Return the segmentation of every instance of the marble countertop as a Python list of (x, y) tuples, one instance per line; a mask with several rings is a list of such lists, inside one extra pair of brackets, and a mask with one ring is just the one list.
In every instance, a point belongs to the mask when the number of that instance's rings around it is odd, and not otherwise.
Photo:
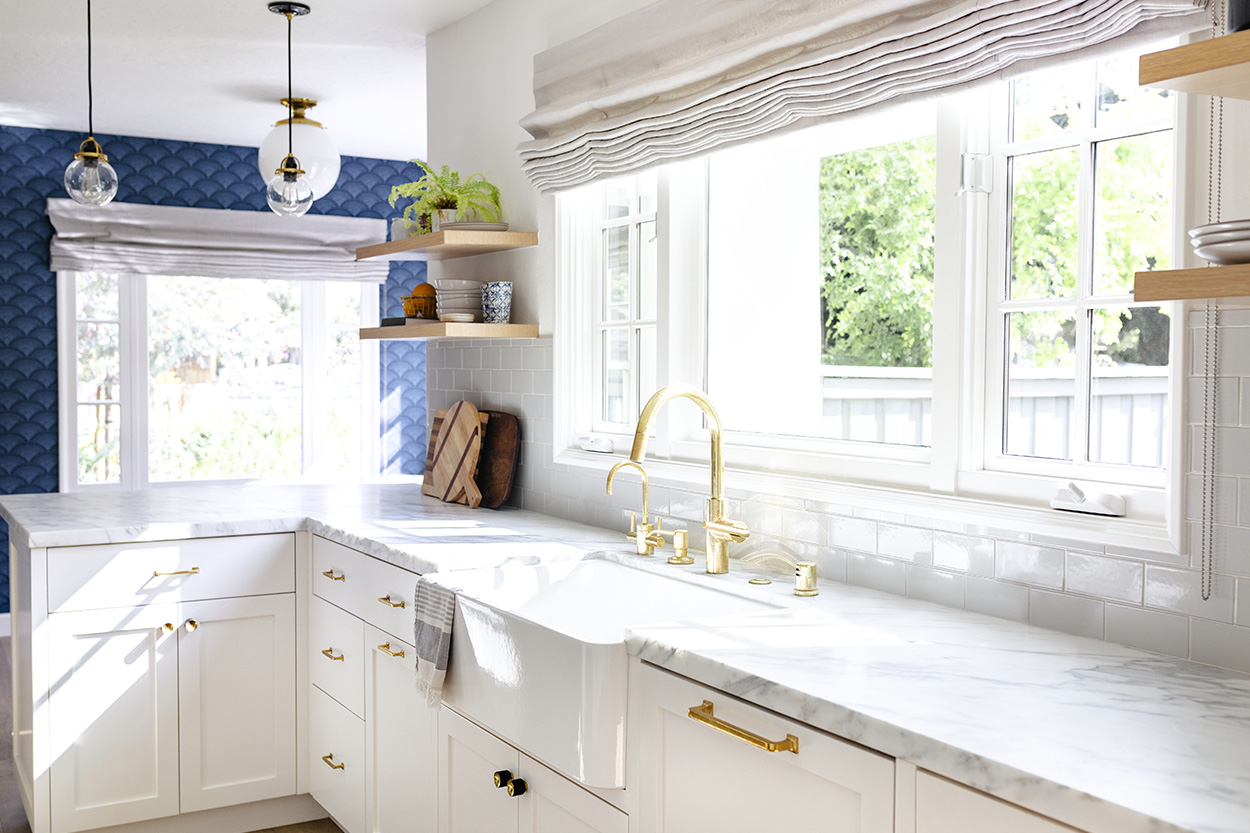
[(626, 640), (630, 652), (648, 662), (1092, 833), (1247, 833), (1250, 829), (1250, 676), (1097, 641), (840, 584), (822, 583), (820, 596), (788, 609), (633, 629)]
[[(818, 598), (786, 600), (786, 609), (633, 629), (627, 641), (630, 652), (648, 662), (1093, 833), (1250, 833), (1250, 677), (1092, 640), (826, 581)], [(622, 549), (622, 534), (515, 509), (474, 510), (421, 496), (417, 484), (377, 484), (333, 486), (194, 485), (147, 491), (3, 496), (0, 509), (13, 538), (35, 548), (308, 530), (420, 573), (581, 558), (592, 552)], [(755, 570), (735, 562), (729, 576), (704, 576), (700, 567), (678, 568), (688, 579), (740, 593)], [(774, 575), (773, 596), (783, 591), (785, 578)]]
[(286, 532), (304, 529), (414, 571), (424, 573), (580, 558), (594, 551), (622, 548), (623, 534), (518, 509), (476, 510), (424, 496), (418, 484), (285, 485), (263, 484), (196, 485), (140, 491), (97, 491), (0, 497), (0, 514), (10, 525), (10, 537), (37, 548)]

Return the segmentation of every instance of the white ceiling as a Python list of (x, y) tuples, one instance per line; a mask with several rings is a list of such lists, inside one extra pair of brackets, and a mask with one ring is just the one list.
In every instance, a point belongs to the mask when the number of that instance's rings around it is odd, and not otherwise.
[[(97, 0), (93, 5), (95, 132), (257, 147), (275, 121), (286, 116), (278, 100), (286, 96), (286, 18), (268, 11), (268, 0), (204, 0), (172, 3), (155, 0)], [(487, 4), (490, 0), (309, 0), (311, 14), (293, 20), (294, 94), (320, 102), (308, 115), (329, 128), (343, 154), (402, 160), (426, 154), (425, 36)], [(85, 0), (17, 0), (5, 3), (0, 39), (0, 123), (84, 132), (87, 127)]]

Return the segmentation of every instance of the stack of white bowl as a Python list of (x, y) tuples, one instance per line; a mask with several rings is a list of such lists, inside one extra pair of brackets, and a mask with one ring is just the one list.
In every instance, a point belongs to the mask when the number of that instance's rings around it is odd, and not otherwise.
[(1244, 219), (1199, 226), (1189, 230), (1192, 245), (1197, 256), (1220, 265), (1228, 265), (1250, 263), (1250, 219)]
[[(483, 281), (445, 279), (433, 281), (437, 292), (436, 305), (438, 317), (443, 320), (481, 321), (482, 307), (481, 289)], [(467, 315), (472, 315), (467, 319), (462, 317)], [(457, 318), (447, 318), (453, 315)]]

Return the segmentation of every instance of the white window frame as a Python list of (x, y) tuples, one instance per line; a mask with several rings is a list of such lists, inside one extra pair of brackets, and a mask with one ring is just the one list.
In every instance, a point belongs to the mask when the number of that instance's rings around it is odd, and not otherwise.
[[(120, 478), (117, 483), (95, 484), (78, 482), (76, 272), (57, 272), (59, 491), (133, 490), (182, 486), (204, 483), (248, 482), (243, 480), (205, 478), (186, 481), (153, 481), (148, 476), (148, 402), (147, 275), (119, 274), (118, 287), (119, 302)], [(321, 414), (331, 393), (324, 387), (324, 350), (328, 335), (325, 323), (325, 281), (301, 281), (301, 403), (302, 477), (314, 480), (318, 475), (317, 442)], [(379, 438), (368, 427), (377, 425), (377, 392), (379, 384), (378, 346), (376, 341), (361, 341), (360, 357), (362, 386), (361, 426), (361, 480), (375, 477), (379, 454)], [(377, 326), (379, 318), (379, 286), (361, 283), (360, 327)]]
[[(1087, 465), (1079, 475), (1054, 469), (1038, 471), (1028, 458), (1011, 458), (1015, 466), (1001, 466), (988, 452), (996, 394), (987, 363), (991, 355), (991, 295), (1000, 230), (991, 200), (1006, 198), (1005, 164), (1000, 157), (994, 165), (992, 192), (956, 194), (962, 182), (963, 154), (989, 154), (992, 145), (992, 97), (1003, 92), (984, 89), (939, 102), (933, 354), (950, 358), (933, 362), (932, 449), (820, 440), (799, 451), (776, 439), (726, 432), (725, 454), (730, 488), (939, 520), (945, 519), (1173, 553), (1183, 552), (1184, 371), (1187, 364), (1183, 305), (1171, 303), (1171, 361), (1169, 367), (1169, 436), (1164, 470), (1151, 483), (1141, 484), (1137, 467)], [(703, 347), (706, 342), (706, 177), (699, 191), (699, 161), (662, 168), (659, 206), (661, 302), (658, 322), (661, 344), (656, 386), (704, 380)], [(578, 451), (577, 438), (590, 430), (583, 403), (593, 387), (593, 368), (579, 358), (588, 344), (587, 276), (596, 273), (582, 238), (588, 187), (556, 197), (556, 377), (553, 454), (555, 462), (604, 470), (620, 457)], [(707, 483), (707, 434), (701, 413), (677, 400), (658, 416), (646, 466), (653, 481), (697, 488)], [(1107, 489), (1127, 496), (1129, 516), (1113, 518), (1056, 512), (1047, 503), (1065, 479), (1097, 479), (1097, 468), (1119, 476)], [(1173, 249), (1178, 262), (1183, 254), (1186, 203), (1183, 198), (1192, 167), (1193, 121), (1181, 107), (1174, 123)], [(611, 434), (617, 454), (627, 453), (633, 433)], [(937, 442), (938, 437), (958, 437), (957, 442)]]

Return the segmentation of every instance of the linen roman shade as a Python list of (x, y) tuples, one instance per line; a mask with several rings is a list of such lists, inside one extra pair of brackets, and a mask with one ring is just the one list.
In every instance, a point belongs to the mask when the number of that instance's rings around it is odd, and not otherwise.
[(1205, 0), (764, 0), (660, 0), (534, 57), (535, 110), (520, 122), (534, 139), (518, 146), (526, 173), (539, 189), (552, 190), (637, 171), (659, 163), (702, 155), (718, 148), (834, 119), (840, 115), (1003, 78), (1098, 50), (1116, 49), (1203, 27)]
[(56, 232), (51, 242), (51, 267), (53, 271), (89, 271), (207, 277), (353, 281), (380, 283), (386, 280), (389, 264), (385, 261), (355, 261), (355, 248), (387, 239), (385, 220), (323, 215), (283, 218), (269, 212), (159, 206), (113, 202), (104, 207), (82, 206), (69, 199), (48, 199), (47, 211)]

